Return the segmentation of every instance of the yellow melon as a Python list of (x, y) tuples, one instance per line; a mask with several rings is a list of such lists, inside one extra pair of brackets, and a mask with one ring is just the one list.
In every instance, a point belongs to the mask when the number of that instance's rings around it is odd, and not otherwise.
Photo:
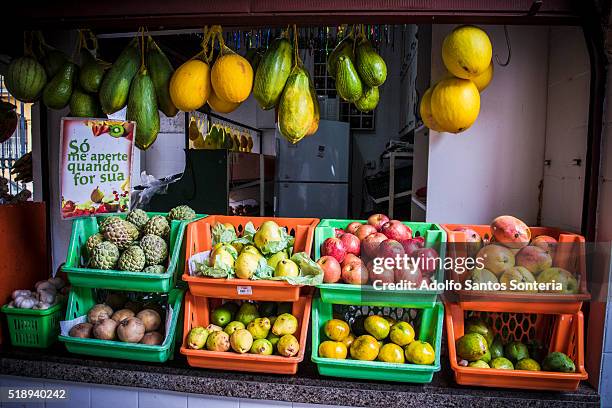
[(229, 113), (235, 110), (241, 103), (237, 103), (229, 102), (219, 98), (215, 93), (213, 88), (210, 94), (207, 102), (211, 108), (213, 110), (219, 113)]
[(444, 131), (440, 125), (436, 121), (433, 117), (431, 109), (431, 99), (432, 91), (433, 87), (429, 87), (426, 91), (422, 96), (419, 108), (419, 112), (425, 126), (430, 129), (435, 131), (442, 132)]
[(231, 103), (240, 103), (247, 99), (251, 92), (253, 81), (253, 71), (249, 62), (244, 58), (228, 49), (227, 53), (220, 56), (216, 61), (213, 66), (211, 74), (211, 80), (214, 91), (219, 98)]
[(211, 88), (210, 81), (210, 70), (208, 64), (198, 59), (192, 59), (181, 65), (174, 73), (169, 83), (170, 92), (170, 96), (175, 106), (179, 109), (186, 112), (195, 110), (203, 106), (206, 102), (209, 96)]
[(447, 132), (458, 133), (467, 129), (474, 123), (478, 116), (480, 108), (480, 95), (476, 86), (471, 80), (456, 78), (448, 78), (440, 81), (433, 89), (431, 96), (431, 107), (432, 117), (439, 126)]
[(458, 27), (446, 36), (443, 42), (442, 49), (442, 59), (448, 71), (457, 77), (466, 79), (470, 79), (478, 76), (487, 70), (491, 62), (492, 54), (492, 46), (489, 38), (485, 31), (477, 27), (468, 25)]
[(494, 72), (493, 62), (491, 62), (488, 67), (484, 72), (477, 76), (471, 79), (476, 86), (479, 92), (482, 92), (489, 85), (493, 78)]

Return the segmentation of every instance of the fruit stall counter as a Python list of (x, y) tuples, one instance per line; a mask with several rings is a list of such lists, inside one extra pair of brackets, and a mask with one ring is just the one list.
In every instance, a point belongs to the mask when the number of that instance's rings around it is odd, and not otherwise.
[(190, 368), (183, 357), (177, 354), (175, 359), (162, 364), (141, 363), (70, 355), (59, 345), (50, 349), (40, 351), (31, 349), (0, 347), (0, 375), (6, 375), (115, 386), (132, 387), (165, 391), (258, 400), (276, 400), (297, 403), (373, 407), (398, 407), (417, 406), (440, 407), (446, 406), (475, 408), (482, 407), (526, 408), (531, 407), (600, 407), (600, 399), (596, 391), (587, 384), (583, 382), (575, 392), (545, 392), (456, 386), (452, 378), (452, 372), (448, 366), (448, 358), (444, 355), (442, 371), (435, 375), (432, 383), (423, 385), (355, 380), (343, 380), (319, 376), (313, 363), (305, 359), (295, 376), (256, 374)]

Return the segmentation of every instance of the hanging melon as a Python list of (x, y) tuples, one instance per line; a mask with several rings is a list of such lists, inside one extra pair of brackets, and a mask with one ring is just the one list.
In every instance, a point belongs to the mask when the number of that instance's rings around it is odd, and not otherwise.
[(212, 88), (207, 101), (212, 110), (219, 113), (229, 113), (237, 109), (240, 103), (229, 102), (219, 98), (215, 93)]
[(222, 35), (218, 34), (220, 46), (220, 54), (214, 64), (211, 71), (211, 81), (215, 94), (221, 99), (228, 102), (236, 103), (240, 103), (247, 99), (251, 92), (253, 84), (253, 70), (248, 60), (234, 52), (225, 45)]
[(452, 133), (458, 133), (467, 129), (474, 123), (478, 116), (480, 107), (480, 95), (476, 86), (472, 81), (466, 79), (454, 78), (442, 79), (433, 89), (431, 97), (431, 111), (436, 123), (443, 129)]
[(492, 46), (489, 38), (486, 32), (475, 26), (466, 25), (457, 27), (445, 37), (442, 47), (442, 57), (444, 64), (450, 73), (460, 78), (469, 79), (476, 77), (483, 73), (490, 66), (492, 55)]

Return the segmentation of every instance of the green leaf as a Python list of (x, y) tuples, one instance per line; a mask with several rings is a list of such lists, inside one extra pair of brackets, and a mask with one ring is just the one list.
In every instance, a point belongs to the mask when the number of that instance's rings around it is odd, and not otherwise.
[(269, 255), (274, 254), (283, 250), (293, 247), (295, 241), (294, 237), (288, 234), (286, 228), (282, 227), (281, 226), (280, 231), (281, 240), (277, 241), (270, 241), (262, 248), (259, 250), (265, 255)]
[(323, 271), (318, 264), (311, 259), (304, 251), (293, 255), (290, 259), (298, 265), (300, 273), (299, 277), (271, 277), (270, 280), (283, 280), (293, 285), (306, 285), (313, 286), (321, 284), (323, 281)]
[(211, 232), (213, 240), (213, 246), (218, 243), (230, 243), (237, 239), (236, 231), (232, 228), (228, 228), (221, 223), (217, 223), (217, 224), (213, 226)]
[(262, 257), (259, 261), (258, 266), (252, 277), (253, 280), (268, 280), (272, 278), (274, 274), (274, 269), (267, 263), (266, 259)]

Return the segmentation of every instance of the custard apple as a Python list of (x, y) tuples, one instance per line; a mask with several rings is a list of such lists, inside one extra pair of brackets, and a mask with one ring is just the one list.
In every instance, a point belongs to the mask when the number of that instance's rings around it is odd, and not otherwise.
[(145, 225), (143, 229), (143, 234), (146, 235), (153, 234), (151, 235), (156, 235), (163, 238), (167, 238), (169, 234), (170, 226), (166, 218), (160, 215), (156, 215), (151, 218)]
[(115, 223), (121, 221), (121, 218), (120, 218), (116, 216), (105, 216), (107, 217), (102, 217), (98, 218), (99, 230), (99, 232), (103, 234), (106, 229), (110, 224)]
[(100, 243), (93, 249), (90, 260), (90, 264), (91, 268), (107, 270), (114, 269), (120, 256), (118, 247), (113, 242), (105, 241)]
[(148, 234), (143, 237), (140, 242), (140, 246), (144, 252), (147, 266), (156, 265), (160, 264), (165, 261), (168, 255), (168, 247), (165, 241), (160, 237), (156, 235)]
[(138, 229), (139, 231), (142, 230), (142, 229), (149, 219), (149, 218), (146, 212), (141, 209), (135, 209), (127, 214), (126, 219), (128, 221), (135, 225)]
[(170, 210), (168, 214), (168, 220), (172, 221), (173, 220), (190, 220), (196, 217), (195, 211), (188, 206), (184, 205), (181, 205)]
[(166, 272), (166, 268), (162, 265), (150, 265), (152, 266), (148, 266), (143, 269), (143, 272), (147, 273), (158, 274), (162, 274)]
[(127, 221), (120, 219), (104, 224), (104, 230), (103, 234), (105, 239), (116, 244), (121, 249), (125, 249), (134, 241), (138, 238), (139, 232), (135, 225)]
[(86, 241), (85, 245), (87, 254), (91, 254), (94, 248), (100, 243), (104, 241), (104, 239), (103, 235), (99, 233), (94, 233), (96, 234), (91, 235)]
[(143, 250), (138, 246), (130, 246), (122, 253), (119, 259), (118, 264), (118, 269), (124, 271), (134, 271), (138, 272), (142, 270), (145, 266), (145, 255)]

